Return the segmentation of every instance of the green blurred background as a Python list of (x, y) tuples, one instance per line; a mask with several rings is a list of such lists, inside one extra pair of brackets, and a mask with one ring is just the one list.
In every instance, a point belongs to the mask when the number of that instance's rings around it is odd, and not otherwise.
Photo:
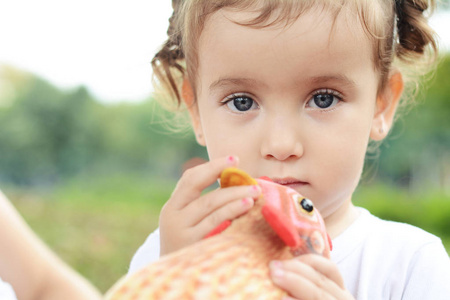
[[(197, 146), (191, 132), (172, 133), (166, 127), (175, 121), (151, 99), (139, 103), (117, 104), (103, 104), (83, 87), (63, 91), (34, 75), (8, 66), (1, 66), (0, 71), (0, 186), (30, 225), (45, 242), (67, 262), (104, 292), (120, 277), (126, 273), (131, 257), (147, 236), (157, 226), (159, 210), (170, 194), (186, 163), (194, 157), (206, 158), (206, 150)], [(417, 98), (416, 104), (400, 112), (401, 116), (387, 140), (379, 148), (377, 153), (368, 155), (362, 182), (353, 198), (356, 204), (367, 208), (380, 217), (414, 224), (441, 237), (449, 251), (450, 245), (450, 56), (445, 56), (427, 88)]]

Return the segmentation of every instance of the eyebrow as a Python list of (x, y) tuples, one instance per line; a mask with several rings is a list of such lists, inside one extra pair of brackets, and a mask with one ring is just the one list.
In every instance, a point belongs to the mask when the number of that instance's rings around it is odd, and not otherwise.
[(209, 90), (212, 91), (216, 89), (223, 88), (229, 86), (238, 86), (242, 85), (251, 86), (267, 86), (266, 84), (260, 81), (254, 79), (248, 78), (220, 78), (212, 83), (209, 87)]
[[(213, 82), (209, 87), (209, 91), (211, 92), (217, 89), (224, 88), (228, 86), (238, 86), (242, 85), (253, 86), (262, 86), (267, 87), (267, 84), (258, 80), (249, 78), (233, 78), (221, 78)], [(348, 88), (354, 88), (356, 85), (355, 81), (343, 74), (335, 74), (337, 75), (332, 75), (316, 76), (310, 77), (302, 81), (307, 84), (316, 84), (332, 82), (337, 82), (342, 85)]]
[(338, 74), (334, 75), (316, 76), (307, 79), (307, 83), (312, 84), (324, 83), (331, 82), (337, 82), (349, 88), (352, 88), (356, 86), (356, 85), (355, 81), (343, 74)]

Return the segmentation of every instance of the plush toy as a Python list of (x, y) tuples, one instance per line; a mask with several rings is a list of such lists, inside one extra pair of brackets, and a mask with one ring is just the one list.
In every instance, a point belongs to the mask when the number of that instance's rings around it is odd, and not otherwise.
[(263, 299), (279, 299), (286, 293), (273, 284), (269, 275), (269, 261), (274, 260), (283, 260), (307, 253), (313, 253), (329, 257), (331, 247), (331, 243), (326, 233), (323, 220), (312, 201), (302, 196), (294, 190), (265, 179), (254, 179), (244, 172), (236, 168), (228, 168), (221, 174), (221, 187), (258, 184), (262, 190), (262, 194), (250, 211), (239, 218), (222, 224), (214, 230), (202, 241), (165, 256), (136, 273), (119, 281), (107, 294), (106, 299)]

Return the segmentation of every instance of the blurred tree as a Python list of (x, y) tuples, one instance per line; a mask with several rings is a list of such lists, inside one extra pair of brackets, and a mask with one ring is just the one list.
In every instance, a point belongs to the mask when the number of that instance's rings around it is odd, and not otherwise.
[(419, 95), (417, 103), (410, 107), (410, 111), (400, 112), (400, 117), (387, 140), (381, 146), (381, 154), (378, 161), (379, 165), (379, 177), (406, 185), (415, 190), (423, 189), (425, 187), (430, 187), (446, 189), (450, 189), (450, 98), (450, 56), (446, 56), (442, 60), (425, 92)]
[(450, 0), (439, 0), (437, 3), (437, 8), (440, 9), (450, 9)]
[(10, 105), (0, 108), (0, 154), (1, 178), (7, 178), (16, 183), (25, 184), (37, 183), (46, 184), (54, 182), (61, 176), (67, 176), (75, 174), (84, 166), (88, 165), (104, 149), (99, 149), (99, 142), (94, 124), (93, 108), (98, 105), (88, 94), (83, 87), (68, 93), (64, 93), (37, 77), (9, 68), (4, 68), (2, 74), (2, 82), (8, 81), (14, 88), (14, 99), (9, 100)]
[(61, 91), (41, 79), (10, 67), (2, 67), (0, 77), (0, 87), (3, 91), (0, 95), (0, 180), (13, 182), (17, 184), (54, 184), (59, 180), (77, 175), (94, 176), (104, 174), (129, 172), (147, 175), (178, 177), (181, 171), (181, 165), (192, 156), (204, 156), (204, 150), (197, 146), (193, 138), (184, 134), (171, 134), (164, 124), (167, 113), (158, 106), (155, 101), (150, 100), (137, 104), (103, 105), (93, 99), (86, 89), (82, 87), (71, 91)]

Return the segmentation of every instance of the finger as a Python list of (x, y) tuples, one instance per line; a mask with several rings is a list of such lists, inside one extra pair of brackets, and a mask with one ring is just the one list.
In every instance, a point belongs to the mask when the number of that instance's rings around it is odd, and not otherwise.
[[(195, 225), (202, 221), (205, 218), (224, 206), (230, 203), (247, 198), (257, 199), (261, 192), (261, 188), (258, 186), (233, 186), (235, 187), (221, 188), (213, 191), (188, 204), (184, 209), (186, 212), (186, 216), (189, 216), (190, 220), (190, 224)], [(228, 219), (233, 219), (244, 212), (238, 209), (243, 209), (248, 207), (244, 205), (245, 206), (232, 206), (238, 211), (233, 211), (238, 214), (233, 216), (233, 212), (229, 211)]]
[(319, 255), (313, 254), (306, 254), (298, 257), (295, 259), (308, 265), (319, 273), (327, 277), (332, 281), (336, 283), (340, 288), (345, 289), (344, 281), (338, 269), (336, 264), (334, 264), (331, 260)]
[(225, 168), (235, 166), (238, 164), (238, 158), (235, 156), (227, 156), (229, 157), (219, 158), (192, 168), (185, 171), (177, 184), (171, 197), (174, 201), (169, 205), (174, 205), (174, 209), (180, 209), (184, 207), (194, 199), (199, 197), (204, 189), (216, 182)]
[(254, 199), (250, 198), (243, 198), (245, 199), (240, 199), (230, 202), (223, 206), (219, 208), (215, 211), (206, 217), (197, 224), (194, 231), (197, 236), (195, 238), (201, 239), (211, 232), (211, 231), (222, 223), (227, 220), (232, 220), (241, 215), (245, 213), (254, 206)]
[(271, 275), (273, 282), (281, 288), (285, 290), (292, 296), (298, 299), (308, 300), (309, 299), (335, 299), (332, 295), (336, 296), (342, 293), (339, 287), (327, 277), (317, 272), (309, 266), (301, 262), (294, 260), (290, 260), (288, 261), (275, 261), (270, 264)]

